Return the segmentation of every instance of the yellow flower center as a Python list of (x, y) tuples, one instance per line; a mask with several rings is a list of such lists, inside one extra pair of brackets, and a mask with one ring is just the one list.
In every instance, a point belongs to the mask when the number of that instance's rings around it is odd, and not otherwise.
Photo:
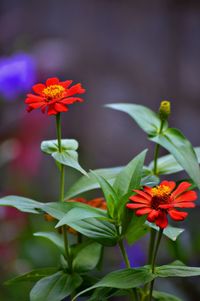
[(65, 90), (65, 88), (60, 85), (51, 85), (47, 87), (43, 90), (44, 95), (49, 99), (60, 98), (64, 97), (63, 96), (63, 94)]
[(152, 193), (153, 197), (162, 198), (166, 198), (170, 193), (170, 187), (165, 185), (159, 185), (159, 186), (152, 188)]
[(169, 202), (169, 196), (171, 191), (169, 186), (163, 185), (159, 185), (159, 186), (152, 188), (152, 197), (151, 206), (152, 208), (157, 210), (160, 204), (164, 204)]

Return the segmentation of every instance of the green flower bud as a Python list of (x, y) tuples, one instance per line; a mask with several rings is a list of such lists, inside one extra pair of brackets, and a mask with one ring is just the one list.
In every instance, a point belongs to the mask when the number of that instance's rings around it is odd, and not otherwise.
[(162, 120), (166, 120), (170, 114), (171, 112), (171, 106), (170, 101), (164, 100), (162, 102), (161, 100), (159, 111), (159, 115), (161, 119)]

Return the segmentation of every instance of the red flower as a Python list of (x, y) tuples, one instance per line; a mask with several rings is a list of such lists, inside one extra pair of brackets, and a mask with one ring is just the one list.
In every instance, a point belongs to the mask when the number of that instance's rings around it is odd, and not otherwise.
[(80, 83), (74, 85), (69, 88), (73, 80), (68, 80), (61, 83), (58, 78), (50, 78), (46, 80), (46, 84), (39, 83), (33, 86), (32, 88), (35, 94), (28, 94), (25, 103), (28, 105), (27, 110), (29, 112), (35, 109), (40, 108), (43, 113), (45, 113), (47, 107), (47, 115), (55, 115), (59, 113), (68, 111), (68, 105), (77, 102), (82, 102), (83, 99), (75, 96), (73, 96), (77, 94), (81, 94), (85, 93), (85, 89), (81, 85)]
[(126, 205), (127, 208), (134, 209), (137, 216), (146, 215), (147, 213), (147, 220), (150, 222), (155, 222), (158, 227), (162, 228), (166, 228), (168, 224), (167, 213), (174, 221), (182, 221), (187, 217), (188, 213), (186, 212), (180, 212), (174, 208), (191, 208), (195, 207), (194, 201), (197, 199), (197, 195), (195, 191), (189, 190), (187, 189), (192, 185), (187, 182), (182, 182), (175, 190), (176, 183), (172, 181), (162, 181), (160, 185), (154, 188), (146, 187), (142, 190), (133, 190), (137, 194), (130, 197), (130, 200), (134, 202)]

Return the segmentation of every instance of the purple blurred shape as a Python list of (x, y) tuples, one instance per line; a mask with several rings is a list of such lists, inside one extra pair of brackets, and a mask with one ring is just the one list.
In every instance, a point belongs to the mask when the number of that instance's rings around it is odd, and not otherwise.
[[(138, 242), (131, 246), (127, 244), (125, 244), (125, 248), (130, 262), (131, 267), (136, 267), (143, 266), (146, 262), (146, 256), (144, 251), (140, 242)], [(125, 267), (124, 261), (121, 266), (122, 268), (126, 268)]]
[(0, 58), (0, 94), (7, 100), (13, 100), (18, 97), (22, 93), (27, 92), (36, 81), (36, 64), (34, 59), (32, 56), (25, 53), (19, 53), (13, 55), (9, 57), (4, 57)]

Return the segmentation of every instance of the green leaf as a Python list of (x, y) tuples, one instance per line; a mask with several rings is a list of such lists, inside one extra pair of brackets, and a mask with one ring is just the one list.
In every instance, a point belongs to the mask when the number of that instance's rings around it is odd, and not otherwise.
[(179, 298), (170, 294), (164, 292), (156, 291), (154, 289), (153, 294), (153, 298), (160, 301), (181, 301), (183, 300)]
[(38, 214), (39, 212), (40, 214), (39, 209), (41, 209), (44, 204), (42, 203), (40, 203), (31, 199), (19, 196), (11, 195), (10, 196), (6, 196), (0, 199), (0, 206), (10, 206), (15, 208), (23, 212), (32, 213)]
[(59, 152), (59, 150), (57, 140), (51, 140), (43, 141), (41, 144), (41, 150), (46, 153), (51, 155), (56, 161), (62, 164), (73, 168), (77, 170), (85, 175), (87, 175), (86, 171), (82, 168), (78, 162), (78, 154), (76, 151), (78, 148), (78, 143), (76, 140), (72, 139), (62, 139), (61, 143), (62, 151), (63, 152)]
[(144, 267), (140, 268), (130, 269), (119, 270), (108, 274), (99, 281), (94, 285), (92, 287), (88, 288), (85, 290), (76, 295), (75, 298), (93, 289), (100, 287), (109, 287), (121, 289), (129, 289), (137, 287), (145, 284), (151, 281), (155, 278), (155, 275), (151, 273), (151, 271), (149, 267)]
[[(58, 142), (56, 138), (55, 140), (47, 140), (42, 142), (41, 145), (41, 149), (44, 153), (51, 154), (58, 151), (59, 150), (58, 146)], [(72, 139), (63, 139), (62, 138), (61, 143), (62, 150), (77, 150), (78, 148), (78, 142), (76, 140)]]
[(126, 290), (122, 290), (110, 288), (106, 288), (104, 287), (102, 288), (96, 288), (93, 293), (92, 296), (86, 301), (106, 301), (110, 298), (116, 296), (124, 296), (130, 294), (130, 292)]
[(125, 233), (125, 236), (129, 245), (131, 245), (149, 232), (149, 228), (145, 225), (146, 216), (140, 217), (138, 217), (134, 215), (129, 224), (127, 229)]
[[(157, 171), (159, 175), (164, 174), (171, 174), (179, 172), (183, 170), (184, 169), (176, 160), (171, 154), (167, 155), (166, 155), (159, 158), (157, 162)], [(200, 162), (200, 147), (195, 147), (194, 150), (196, 154), (198, 162), (199, 164)], [(154, 164), (153, 160), (149, 165), (148, 168), (151, 170), (153, 170)]]
[(147, 150), (145, 150), (142, 152), (129, 162), (119, 173), (116, 177), (113, 187), (114, 189), (117, 193), (119, 198), (123, 197), (125, 194), (128, 198), (131, 194), (133, 189), (137, 189), (139, 188), (142, 176), (142, 172), (145, 158)]
[(143, 186), (150, 186), (150, 187), (158, 185), (160, 181), (158, 177), (154, 175), (147, 175), (149, 176), (144, 176), (141, 180), (141, 181), (140, 185)]
[(57, 227), (59, 227), (65, 224), (69, 225), (70, 224), (77, 221), (82, 220), (89, 218), (95, 217), (104, 218), (104, 219), (108, 218), (105, 210), (103, 210), (96, 208), (90, 206), (86, 204), (82, 204), (77, 202), (75, 202), (73, 203), (74, 207), (70, 211), (66, 213), (56, 226)]
[(62, 219), (67, 212), (72, 209), (71, 202), (62, 202), (64, 203), (58, 202), (49, 202), (51, 203), (47, 203), (42, 206), (42, 210), (47, 213), (49, 214), (56, 219), (60, 220), (61, 219)]
[(104, 194), (105, 200), (106, 200), (108, 213), (111, 218), (116, 217), (116, 211), (117, 207), (120, 202), (120, 200), (117, 194), (113, 188), (112, 187), (107, 180), (102, 177), (98, 175), (93, 172), (99, 183)]
[[(88, 176), (82, 176), (74, 185), (70, 187), (66, 195), (65, 194), (66, 199), (69, 199), (74, 197), (85, 192), (95, 189), (100, 188), (100, 186), (96, 178), (92, 172), (90, 172), (89, 171)], [(92, 171), (96, 174), (96, 175), (101, 176), (105, 179), (111, 184), (113, 183), (116, 176), (120, 171), (123, 168), (121, 167), (115, 167), (113, 168), (97, 169)]]
[(33, 236), (45, 238), (52, 242), (53, 244), (57, 246), (60, 251), (64, 254), (65, 252), (65, 250), (62, 236), (57, 233), (53, 232), (37, 232), (33, 234), (35, 235)]
[[(153, 136), (158, 134), (160, 129), (160, 119), (156, 113), (144, 106), (139, 105), (135, 104), (123, 103), (119, 103), (115, 104), (107, 104), (106, 107), (121, 111), (126, 113), (130, 115), (140, 127), (142, 129), (148, 134)], [(167, 121), (164, 125), (163, 129), (164, 131), (167, 127)]]
[(197, 185), (200, 189), (200, 170), (197, 158), (195, 153), (191, 144), (183, 135), (179, 130), (172, 128), (168, 128), (168, 129), (164, 131), (159, 135), (155, 137), (150, 138), (150, 140), (155, 142), (159, 144), (168, 150), (174, 157), (177, 161), (185, 170), (189, 175), (191, 178)]
[(73, 270), (76, 272), (81, 273), (86, 272), (92, 270), (96, 267), (99, 262), (101, 255), (102, 249), (102, 245), (98, 244), (100, 243), (93, 242), (91, 243), (83, 244), (80, 246), (79, 247), (78, 251), (73, 261)]
[[(176, 241), (180, 234), (182, 234), (184, 231), (184, 229), (182, 228), (173, 227), (169, 225), (168, 224), (167, 228), (164, 229), (163, 234), (167, 237), (173, 241)], [(151, 223), (147, 221), (146, 220), (145, 224), (154, 229), (158, 231), (159, 233), (159, 227), (154, 224), (155, 223)]]
[(82, 282), (82, 278), (77, 274), (74, 274), (70, 275), (65, 273), (61, 271), (58, 272), (48, 277), (45, 277), (38, 281), (31, 291), (30, 294), (30, 301), (46, 301), (44, 300), (53, 301), (59, 301), (68, 296), (78, 287), (79, 287)]
[(21, 282), (26, 281), (37, 281), (46, 276), (48, 276), (56, 272), (57, 270), (57, 268), (49, 267), (51, 268), (44, 268), (36, 269), (16, 277), (9, 280), (5, 282), (6, 285), (10, 285)]
[(99, 220), (95, 218), (89, 218), (85, 220), (81, 220), (73, 223), (70, 223), (70, 227), (71, 227), (80, 233), (86, 236), (87, 237), (91, 238), (102, 244), (107, 246), (111, 246), (116, 245), (116, 244), (118, 240), (118, 234), (117, 234), (115, 226), (109, 222), (101, 220)]
[(155, 272), (158, 278), (159, 277), (185, 277), (200, 276), (200, 267), (193, 267), (185, 266), (185, 265), (181, 263), (182, 264), (175, 262), (170, 263), (172, 264), (156, 267)]

